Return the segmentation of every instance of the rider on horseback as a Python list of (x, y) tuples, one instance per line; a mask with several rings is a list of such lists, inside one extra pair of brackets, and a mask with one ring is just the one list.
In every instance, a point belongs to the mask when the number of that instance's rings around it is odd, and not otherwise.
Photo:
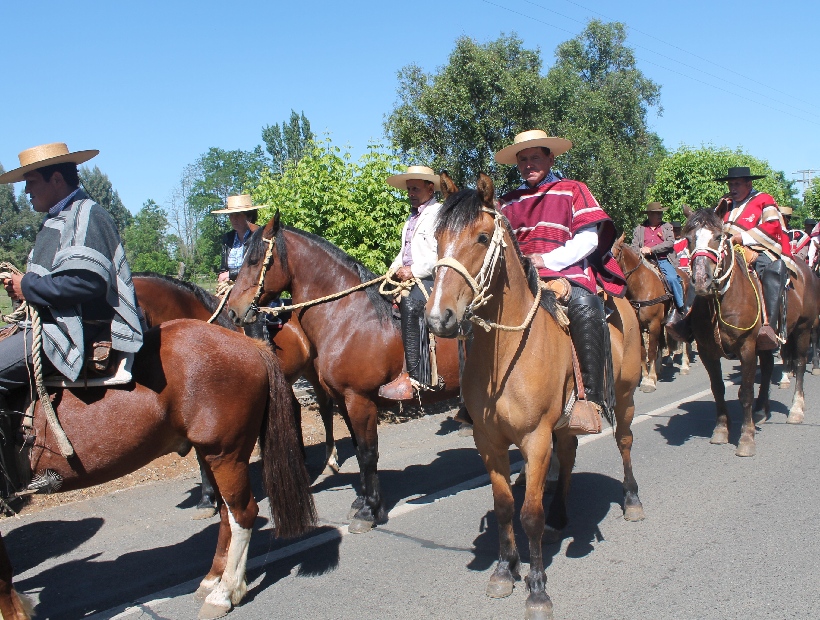
[(573, 144), (568, 140), (549, 136), (542, 130), (532, 130), (518, 134), (511, 145), (495, 154), (496, 162), (517, 166), (524, 182), (519, 188), (500, 197), (502, 213), (508, 218), (523, 252), (532, 262), (560, 299), (568, 304), (571, 337), (576, 349), (587, 399), (576, 401), (570, 424), (576, 432), (589, 432), (582, 429), (600, 427), (600, 420), (595, 420), (603, 408), (612, 409), (614, 402), (610, 340), (603, 302), (596, 292), (599, 284), (609, 295), (624, 296), (626, 279), (609, 251), (615, 239), (615, 226), (584, 183), (561, 178), (551, 171), (555, 157), (569, 150)]
[(675, 249), (675, 234), (672, 224), (662, 221), (663, 212), (668, 209), (657, 202), (652, 202), (646, 207), (647, 220), (635, 228), (633, 234), (632, 248), (644, 256), (654, 258), (663, 273), (674, 298), (676, 310), (671, 314), (669, 320), (674, 321), (677, 314), (682, 316), (686, 314), (682, 282), (676, 270), (678, 266), (678, 258)]
[(407, 189), (411, 210), (403, 228), (401, 248), (391, 266), (395, 278), (403, 282), (414, 280), (414, 284), (407, 295), (402, 295), (400, 300), (401, 324), (405, 355), (405, 368), (397, 378), (379, 388), (379, 396), (386, 399), (400, 401), (413, 399), (415, 392), (413, 384), (424, 387), (429, 386), (431, 379), (430, 354), (427, 329), (424, 314), (427, 297), (420, 287), (424, 286), (428, 293), (432, 288), (432, 274), (437, 259), (437, 244), (434, 233), (437, 216), (441, 205), (436, 199), (434, 192), (440, 190), (440, 177), (426, 166), (409, 166), (406, 173), (389, 176), (386, 183), (400, 190)]
[(724, 218), (724, 232), (732, 235), (731, 242), (751, 250), (754, 257), (750, 261), (761, 282), (767, 317), (758, 335), (758, 348), (762, 350), (777, 348), (781, 309), (781, 300), (788, 276), (787, 268), (797, 271), (789, 263), (793, 263), (789, 239), (783, 231), (783, 222), (777, 203), (771, 195), (752, 189), (753, 180), (765, 177), (761, 175), (752, 175), (749, 167), (731, 167), (727, 176), (715, 179), (715, 181), (728, 183), (729, 192), (716, 207), (716, 213)]
[[(32, 148), (19, 153), (20, 167), (0, 176), (0, 183), (24, 182), (34, 210), (47, 215), (28, 259), (27, 274), (13, 274), (2, 282), (11, 299), (37, 305), (42, 321), (42, 347), (44, 361), (72, 381), (77, 380), (84, 365), (86, 351), (92, 342), (111, 341), (111, 349), (135, 353), (142, 344), (142, 332), (130, 271), (115, 223), (107, 211), (90, 199), (80, 186), (77, 166), (99, 154), (97, 150), (70, 152), (65, 144), (55, 143)], [(26, 328), (0, 341), (0, 418), (5, 466), (12, 479), (14, 436), (9, 418), (14, 412), (8, 409), (8, 395), (30, 385), (32, 373), (32, 331)]]

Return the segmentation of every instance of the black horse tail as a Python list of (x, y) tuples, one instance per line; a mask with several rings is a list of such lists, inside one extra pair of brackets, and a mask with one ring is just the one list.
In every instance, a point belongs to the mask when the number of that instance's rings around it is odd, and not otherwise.
[(260, 433), (264, 486), (270, 502), (271, 516), (275, 526), (275, 536), (280, 537), (293, 537), (303, 535), (317, 524), (317, 515), (310, 487), (310, 482), (299, 441), (299, 432), (295, 427), (292, 402), (293, 393), (281, 370), (274, 354), (267, 346), (260, 342), (258, 347), (267, 367), (269, 386), (268, 408)]

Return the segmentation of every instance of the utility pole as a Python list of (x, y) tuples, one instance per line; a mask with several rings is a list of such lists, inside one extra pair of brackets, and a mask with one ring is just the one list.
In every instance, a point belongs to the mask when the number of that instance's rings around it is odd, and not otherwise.
[(798, 170), (792, 174), (802, 174), (802, 179), (795, 181), (802, 184), (803, 188), (803, 192), (805, 192), (811, 184), (812, 180), (812, 175), (820, 171), (809, 169), (804, 170)]

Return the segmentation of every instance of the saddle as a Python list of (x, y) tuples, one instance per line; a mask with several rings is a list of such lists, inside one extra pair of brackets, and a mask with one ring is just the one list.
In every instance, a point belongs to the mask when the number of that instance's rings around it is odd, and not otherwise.
[(132, 381), (132, 367), (135, 354), (111, 350), (111, 341), (100, 341), (92, 344), (88, 349), (82, 375), (77, 381), (71, 381), (60, 374), (49, 375), (44, 377), (44, 385), (48, 387), (75, 388), (100, 387), (128, 384)]

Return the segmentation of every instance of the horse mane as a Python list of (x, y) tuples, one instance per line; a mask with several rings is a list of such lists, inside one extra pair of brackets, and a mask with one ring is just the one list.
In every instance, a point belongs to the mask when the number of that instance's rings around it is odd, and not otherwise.
[[(448, 197), (439, 212), (436, 227), (436, 236), (445, 231), (457, 232), (470, 225), (478, 219), (484, 206), (477, 190), (473, 189), (464, 189)], [(530, 291), (536, 296), (540, 285), (540, 276), (529, 258), (523, 255), (516, 237), (508, 220), (502, 214), (501, 221), (511, 241), (516, 255), (525, 273)], [(543, 290), (539, 305), (557, 320), (557, 302), (554, 292), (547, 290)]]
[(688, 219), (681, 232), (684, 236), (696, 229), (703, 228), (719, 231), (723, 231), (723, 221), (712, 209), (708, 208), (698, 210)]
[[(283, 232), (287, 231), (303, 237), (322, 248), (333, 258), (344, 267), (355, 272), (362, 283), (375, 279), (377, 275), (340, 248), (322, 237), (306, 231), (288, 226), (282, 226), (277, 231), (275, 237), (275, 243), (277, 254), (283, 268), (287, 270), (288, 260), (287, 248)], [(380, 321), (392, 320), (392, 303), (378, 292), (378, 286), (374, 284), (365, 289), (365, 293), (373, 306)], [(248, 252), (248, 264), (256, 264), (263, 258), (266, 250), (265, 245), (262, 240), (264, 227), (260, 227), (253, 234), (249, 243)]]
[[(153, 272), (137, 272), (132, 274), (132, 277), (137, 277), (149, 278), (163, 281), (194, 295), (197, 299), (209, 312), (213, 313), (219, 305), (219, 298), (193, 283), (177, 279), (173, 277)], [(225, 313), (223, 309), (216, 318), (214, 322), (221, 326), (233, 331), (237, 328), (230, 320)]]

